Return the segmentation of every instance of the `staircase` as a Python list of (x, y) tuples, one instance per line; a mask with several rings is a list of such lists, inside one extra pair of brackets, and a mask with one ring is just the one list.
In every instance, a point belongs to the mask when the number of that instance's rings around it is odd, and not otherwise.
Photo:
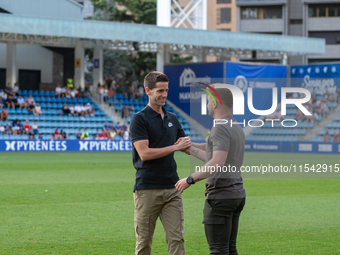
[(120, 113), (118, 111), (116, 114), (115, 108), (114, 106), (110, 106), (106, 103), (101, 103), (101, 102), (95, 95), (91, 95), (91, 97), (96, 104), (103, 110), (104, 110), (107, 115), (111, 118), (114, 123), (118, 123), (119, 122), (121, 124), (126, 123), (128, 127), (128, 124), (126, 118), (122, 118)]

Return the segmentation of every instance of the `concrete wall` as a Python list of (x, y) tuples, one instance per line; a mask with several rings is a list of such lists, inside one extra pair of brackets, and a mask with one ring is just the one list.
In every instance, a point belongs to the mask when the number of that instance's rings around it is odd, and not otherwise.
[[(41, 70), (41, 83), (53, 83), (53, 52), (49, 50), (39, 46), (33, 45), (26, 45), (16, 44), (16, 56), (17, 78), (19, 69), (33, 70)], [(5, 43), (0, 43), (0, 68), (6, 68), (6, 53), (7, 47)]]

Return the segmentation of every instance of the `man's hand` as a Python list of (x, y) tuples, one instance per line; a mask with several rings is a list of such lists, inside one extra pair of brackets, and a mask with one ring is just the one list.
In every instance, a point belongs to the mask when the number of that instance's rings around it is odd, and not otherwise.
[[(191, 146), (191, 142), (189, 137), (180, 137), (175, 143), (175, 145), (178, 145), (179, 144), (181, 140), (185, 139), (189, 139), (190, 143)], [(189, 147), (185, 149), (181, 149), (180, 151), (184, 152), (189, 155), (190, 155), (190, 145)]]
[(190, 186), (190, 184), (188, 184), (186, 179), (188, 178), (184, 178), (180, 180), (175, 184), (175, 188), (181, 192), (182, 192)]
[(190, 149), (191, 142), (189, 138), (190, 137), (182, 137), (180, 138), (176, 141), (175, 145), (177, 145), (178, 149), (178, 150), (183, 151), (188, 150), (186, 149)]

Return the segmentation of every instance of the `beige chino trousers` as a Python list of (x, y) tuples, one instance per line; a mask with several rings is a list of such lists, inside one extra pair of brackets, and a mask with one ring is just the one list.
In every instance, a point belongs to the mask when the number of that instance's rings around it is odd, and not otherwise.
[(162, 223), (168, 248), (168, 255), (185, 255), (184, 242), (184, 225), (183, 204), (181, 192), (174, 188), (169, 189), (155, 189), (137, 190), (134, 192), (135, 212), (134, 220), (135, 222), (136, 246), (135, 253), (137, 255), (150, 255), (153, 235), (157, 219), (159, 216)]

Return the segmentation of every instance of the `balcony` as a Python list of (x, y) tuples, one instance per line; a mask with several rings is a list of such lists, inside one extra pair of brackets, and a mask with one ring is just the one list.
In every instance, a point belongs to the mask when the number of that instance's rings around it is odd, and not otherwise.
[(240, 22), (240, 32), (253, 32), (274, 33), (283, 33), (284, 29), (284, 26), (283, 19), (250, 19), (244, 20), (246, 19), (241, 19)]

